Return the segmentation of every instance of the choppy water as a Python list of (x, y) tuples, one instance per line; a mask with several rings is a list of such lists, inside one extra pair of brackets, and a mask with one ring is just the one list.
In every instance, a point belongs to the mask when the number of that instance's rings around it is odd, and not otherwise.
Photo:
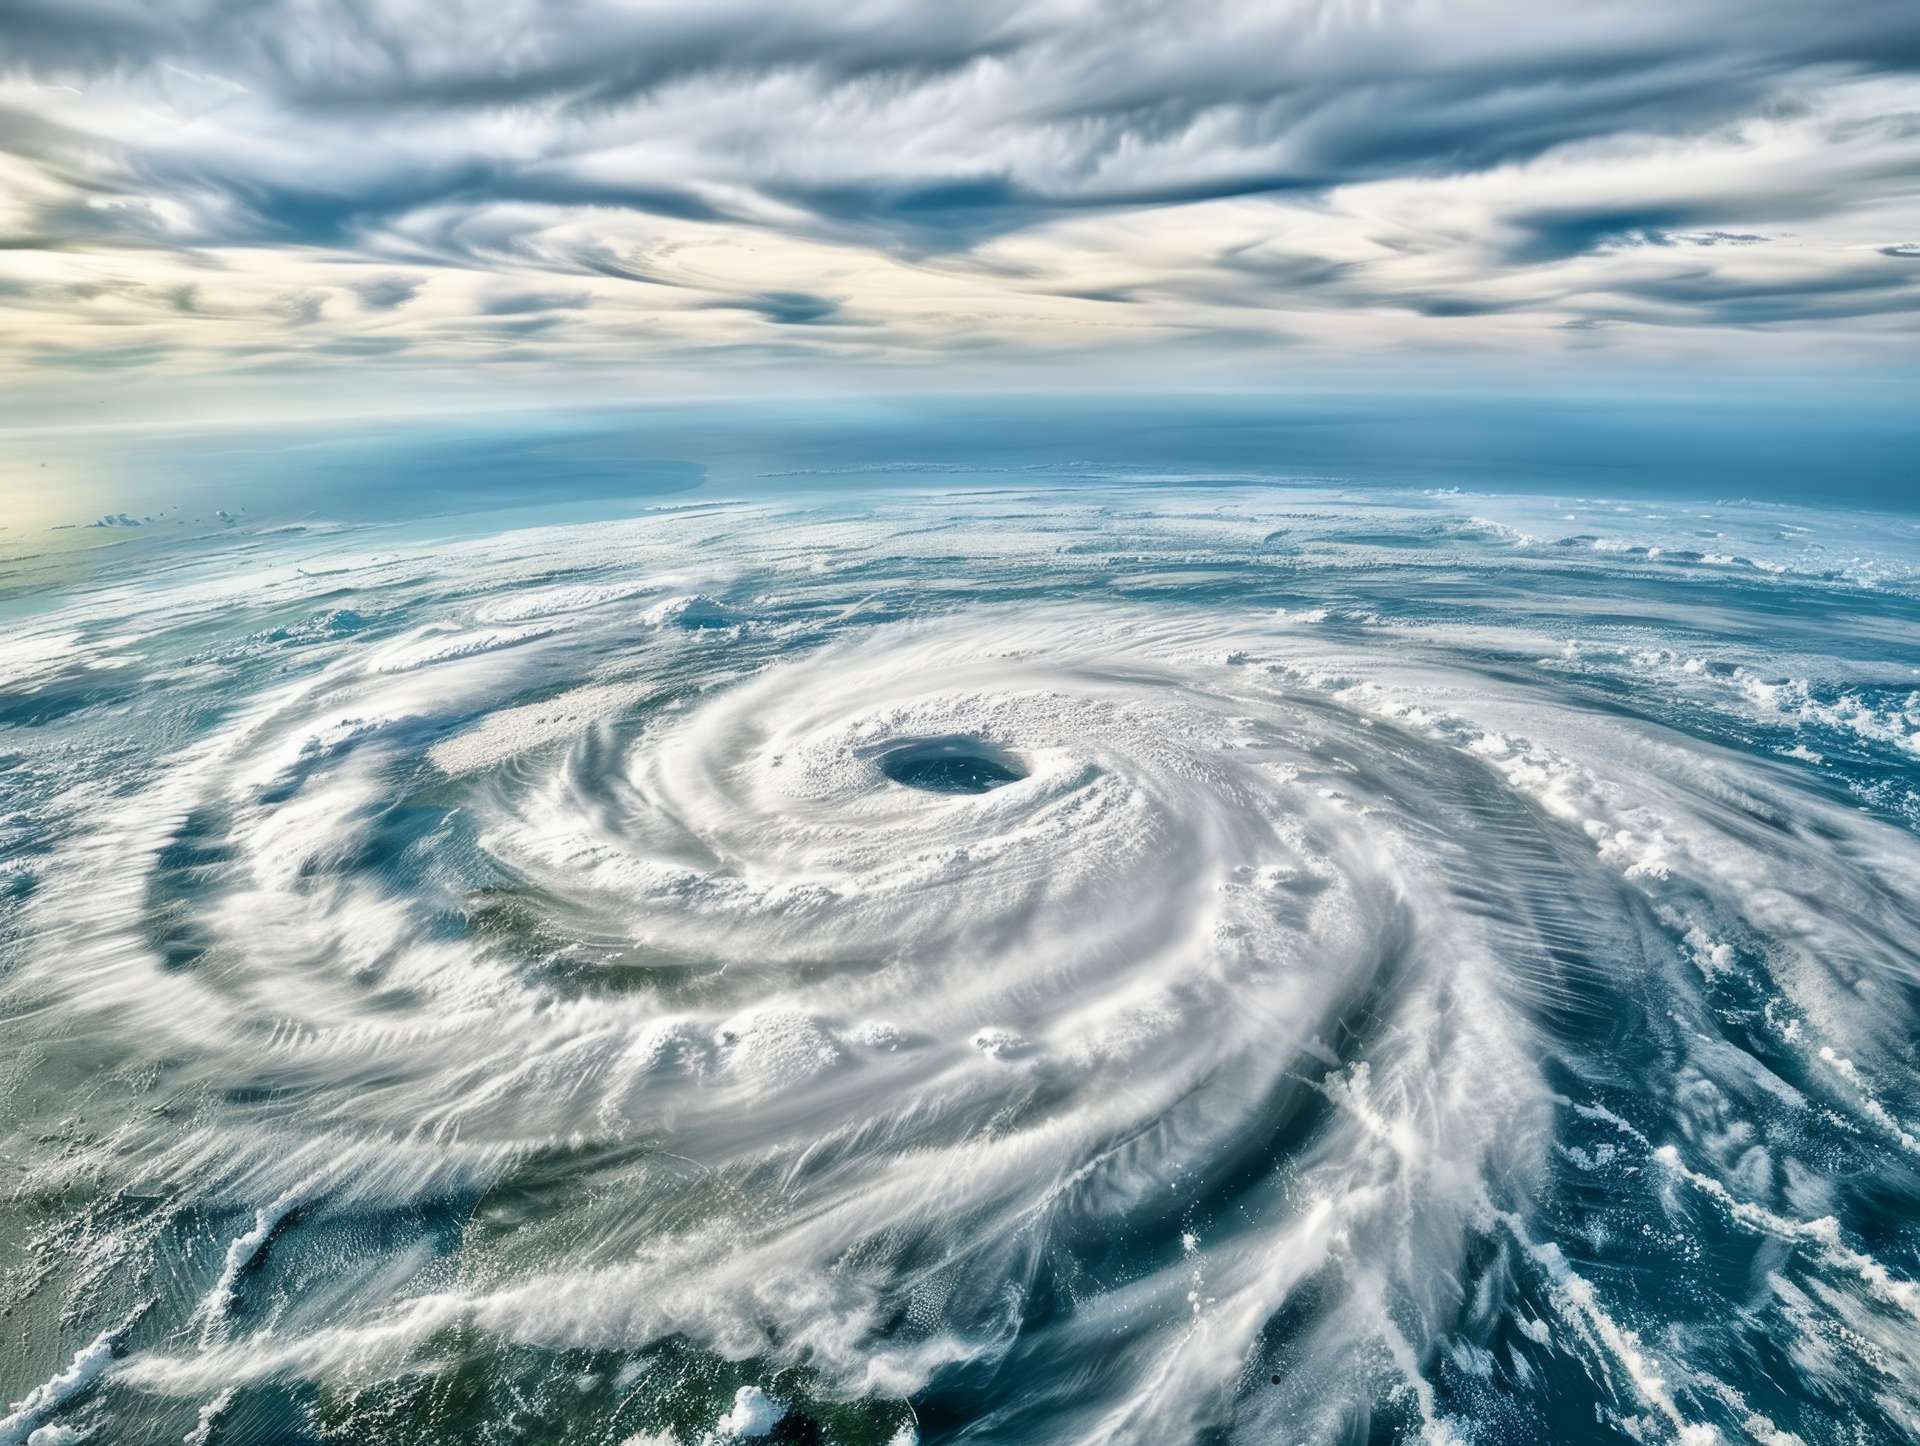
[(766, 1436), (831, 1442), (1896, 1441), (1920, 1437), (1920, 1103), (1914, 1077), (1920, 912), (1920, 536), (1912, 519), (1770, 506), (1593, 502), (1162, 482), (768, 499), (667, 498), (627, 520), (430, 537), (425, 527), (231, 532), (33, 598), (0, 641), (0, 958), (3, 962), (0, 1443), (686, 1443)]

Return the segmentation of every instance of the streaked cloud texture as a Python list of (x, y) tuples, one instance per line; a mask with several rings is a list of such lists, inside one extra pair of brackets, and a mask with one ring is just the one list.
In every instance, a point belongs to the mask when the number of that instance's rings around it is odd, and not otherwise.
[(0, 378), (21, 398), (97, 386), (311, 385), (396, 395), (518, 385), (614, 391), (632, 382), (774, 385), (843, 373), (935, 383), (1010, 375), (1260, 380), (1345, 369), (1766, 366), (1879, 370), (1912, 366), (1920, 307), (1920, 7), (1907, 0), (1614, 0), (1610, 3), (1145, 3), (1141, 0), (660, 4), (634, 0), (3, 0), (0, 19)]

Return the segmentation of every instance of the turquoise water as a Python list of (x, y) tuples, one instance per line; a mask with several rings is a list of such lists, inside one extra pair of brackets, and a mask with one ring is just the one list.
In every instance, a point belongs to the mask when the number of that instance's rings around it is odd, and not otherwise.
[[(1920, 521), (1870, 446), (1853, 485), (1800, 483), (1818, 438), (1785, 421), (1700, 465), (1641, 466), (1633, 437), (1589, 448), (1586, 480), (1526, 454), (1581, 435), (1538, 422), (1475, 448), (1425, 418), (1382, 421), (1370, 453), (1357, 418), (1138, 417), (1091, 430), (998, 409), (956, 418), (788, 417), (764, 428), (568, 419), (290, 441), (285, 434), (49, 447), (49, 471), (90, 482), (5, 535), (0, 682), (0, 1305), (0, 1442), (259, 1442), (1894, 1441), (1920, 1436), (1920, 1096), (1913, 1073), (1920, 903)], [(1775, 468), (1736, 488), (1724, 474), (1764, 445)]]

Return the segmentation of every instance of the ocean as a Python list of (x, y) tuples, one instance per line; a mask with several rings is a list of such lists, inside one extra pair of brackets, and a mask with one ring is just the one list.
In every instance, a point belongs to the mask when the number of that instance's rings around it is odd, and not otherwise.
[(1893, 1442), (1920, 1435), (1920, 520), (1897, 427), (1834, 461), (1830, 427), (1736, 410), (1708, 423), (1344, 403), (1056, 408), (786, 403), (326, 428), (16, 437), (0, 586), (0, 1443), (263, 1443), (1180, 1442)]

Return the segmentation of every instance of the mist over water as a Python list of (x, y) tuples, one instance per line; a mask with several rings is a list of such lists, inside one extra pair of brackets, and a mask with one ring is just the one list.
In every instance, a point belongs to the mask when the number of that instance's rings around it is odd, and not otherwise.
[(596, 520), (526, 511), (430, 522), (337, 509), (129, 541), (142, 566), (54, 569), (10, 540), (11, 625), (0, 645), (0, 1077), (6, 1326), (0, 1442), (826, 1442), (1891, 1441), (1920, 1436), (1920, 1095), (1914, 1085), (1920, 891), (1920, 531), (1911, 515), (1628, 490), (1578, 497), (1086, 467), (1001, 474), (816, 472), (733, 487), (662, 469), (639, 495), (595, 491)]

